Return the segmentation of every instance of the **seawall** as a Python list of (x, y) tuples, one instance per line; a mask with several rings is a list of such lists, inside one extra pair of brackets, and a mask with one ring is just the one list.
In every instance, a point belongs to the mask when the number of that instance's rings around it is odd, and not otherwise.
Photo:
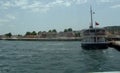
[(4, 39), (0, 39), (1, 40), (16, 41), (81, 41), (81, 39), (79, 38), (61, 38), (63, 39), (59, 38), (21, 38), (17, 39), (8, 38)]

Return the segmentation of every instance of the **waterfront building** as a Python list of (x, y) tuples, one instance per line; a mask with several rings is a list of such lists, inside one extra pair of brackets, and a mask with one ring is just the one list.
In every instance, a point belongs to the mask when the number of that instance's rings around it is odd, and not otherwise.
[(115, 35), (120, 35), (120, 26), (106, 26), (108, 27), (103, 27), (110, 33), (108, 34)]
[(57, 32), (48, 32), (46, 35), (47, 38), (57, 38)]
[(75, 37), (75, 33), (72, 31), (70, 32), (60, 32), (58, 33), (58, 37)]

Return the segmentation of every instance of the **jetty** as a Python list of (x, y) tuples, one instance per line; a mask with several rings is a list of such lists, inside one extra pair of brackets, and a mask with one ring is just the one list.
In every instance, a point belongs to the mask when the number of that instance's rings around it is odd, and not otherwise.
[(108, 46), (114, 48), (119, 51), (120, 51), (120, 41), (112, 41), (110, 42), (109, 42)]

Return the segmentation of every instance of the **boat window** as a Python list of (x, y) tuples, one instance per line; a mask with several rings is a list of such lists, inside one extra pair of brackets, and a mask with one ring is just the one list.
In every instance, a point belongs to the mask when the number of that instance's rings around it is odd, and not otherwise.
[(105, 42), (105, 38), (103, 37), (97, 37), (97, 42)]

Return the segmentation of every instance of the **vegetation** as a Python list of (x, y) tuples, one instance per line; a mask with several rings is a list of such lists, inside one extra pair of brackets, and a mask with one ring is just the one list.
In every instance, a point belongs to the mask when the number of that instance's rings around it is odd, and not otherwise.
[(22, 37), (22, 35), (20, 34), (16, 35), (19, 37)]
[(71, 32), (72, 32), (72, 28), (68, 28), (68, 31)]
[(69, 29), (64, 29), (64, 32), (72, 32), (73, 31), (72, 28), (67, 28)]
[(52, 29), (54, 30), (50, 30), (47, 32), (57, 32), (56, 29)]
[(52, 32), (50, 29), (48, 32)]
[(80, 37), (81, 36), (80, 33), (75, 33), (75, 37)]
[(26, 32), (25, 36), (26, 35), (37, 35), (36, 31), (32, 31), (34, 32)]
[(64, 32), (67, 32), (69, 30), (65, 29), (64, 28)]
[[(55, 29), (49, 30), (48, 32), (44, 31), (40, 31), (38, 32), (34, 31), (30, 32), (29, 31), (25, 33), (25, 36), (29, 37), (36, 37), (36, 35), (39, 35), (37, 37), (43, 37), (50, 36), (51, 37), (52, 36), (53, 37), (57, 35), (58, 36), (66, 36), (67, 34), (74, 37), (81, 37), (80, 31), (75, 32), (77, 31), (73, 31), (73, 29), (71, 28), (67, 28), (69, 29), (63, 29), (65, 30), (61, 33), (55, 34), (51, 34), (54, 32), (57, 33), (57, 30)], [(114, 34), (119, 35), (120, 35), (120, 26), (107, 26), (109, 27), (104, 27), (109, 33), (110, 34), (116, 35)], [(12, 33), (10, 32), (3, 35), (7, 38), (11, 38), (12, 37)], [(22, 37), (22, 35), (18, 34), (17, 37)], [(52, 33), (48, 34), (49, 32), (53, 32)], [(71, 32), (69, 33), (64, 33), (66, 32)], [(72, 36), (72, 34), (73, 34), (73, 35)], [(29, 36), (29, 35), (30, 35), (31, 36)]]
[(32, 35), (36, 35), (38, 34), (34, 31), (30, 34)]
[(56, 29), (53, 29), (52, 32), (57, 32)]
[(25, 36), (26, 35), (31, 35), (31, 32), (26, 32)]
[[(52, 30), (47, 31), (49, 32), (44, 31), (40, 31), (38, 32), (34, 31), (30, 32), (31, 31), (26, 32), (24, 36), (32, 37), (33, 36), (39, 35), (42, 36), (46, 36), (47, 34), (47, 33), (51, 32), (54, 33), (52, 32), (57, 33), (57, 30), (56, 29), (52, 29)], [(80, 37), (80, 32), (74, 32), (72, 28), (67, 28), (69, 29), (64, 29), (63, 33), (64, 32), (73, 32), (74, 36), (76, 37)], [(8, 33), (4, 35), (7, 37), (12, 37), (12, 33)], [(71, 35), (71, 33), (64, 33), (64, 35), (68, 35), (67, 34)], [(22, 37), (22, 35), (18, 34), (17, 37)], [(51, 37), (52, 34), (48, 34), (48, 36), (50, 35)], [(59, 36), (59, 33), (58, 34)], [(56, 35), (57, 35), (57, 34), (56, 33)], [(61, 34), (60, 33), (60, 35), (61, 35)], [(31, 36), (29, 36), (29, 35), (30, 35)], [(55, 35), (53, 35), (53, 36), (54, 36)]]
[(5, 34), (5, 36), (10, 38), (12, 35), (12, 33), (9, 33)]

